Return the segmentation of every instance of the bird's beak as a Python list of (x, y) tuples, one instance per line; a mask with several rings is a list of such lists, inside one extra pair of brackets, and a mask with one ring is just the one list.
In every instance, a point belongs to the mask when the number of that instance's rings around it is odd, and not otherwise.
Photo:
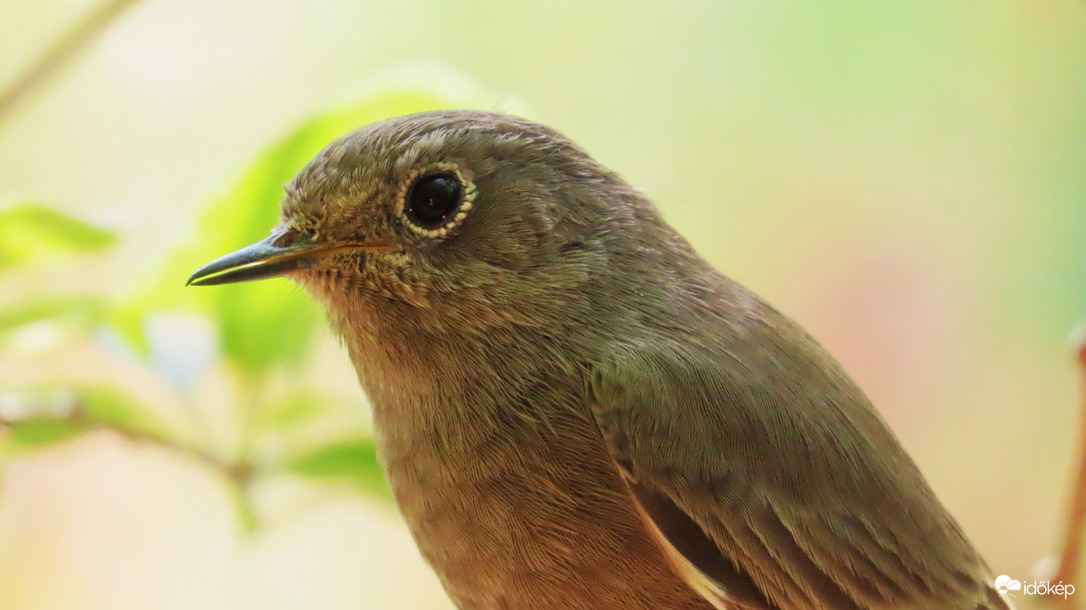
[(187, 281), (185, 285), (215, 285), (242, 282), (277, 277), (293, 271), (314, 267), (332, 253), (350, 251), (373, 252), (393, 252), (399, 249), (387, 243), (315, 244), (289, 230), (282, 230), (261, 241), (215, 260), (197, 270)]

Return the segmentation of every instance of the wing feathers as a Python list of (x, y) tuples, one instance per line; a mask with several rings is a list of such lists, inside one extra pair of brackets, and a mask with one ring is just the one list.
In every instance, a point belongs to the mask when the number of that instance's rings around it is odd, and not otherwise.
[[(783, 369), (780, 396), (726, 370), (708, 355), (675, 357), (665, 350), (647, 353), (639, 346), (596, 368), (591, 378), (592, 411), (604, 442), (647, 524), (673, 559), (676, 571), (715, 606), (723, 598), (750, 608), (792, 610), (836, 609), (1007, 608), (997, 596), (993, 597), (987, 567), (931, 493), (917, 470), (859, 392), (840, 379), (794, 379), (795, 369)], [(735, 388), (744, 382), (757, 387)]]
[(736, 564), (720, 553), (716, 545), (694, 521), (665, 495), (658, 493), (627, 479), (627, 484), (641, 512), (652, 521), (651, 526), (664, 537), (665, 550), (669, 546), (680, 554), (698, 574), (689, 574), (686, 566), (678, 565), (680, 574), (689, 582), (696, 579), (699, 574), (709, 581), (694, 588), (699, 589), (707, 587), (715, 592), (716, 596), (725, 598), (730, 602), (744, 604), (752, 608), (773, 608), (762, 592)]

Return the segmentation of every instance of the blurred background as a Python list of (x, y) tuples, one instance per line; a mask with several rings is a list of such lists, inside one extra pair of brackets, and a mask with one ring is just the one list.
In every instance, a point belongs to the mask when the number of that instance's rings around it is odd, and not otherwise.
[[(1078, 412), (1068, 333), (1086, 313), (1086, 10), (1079, 0), (868, 3), (858, 1), (547, 2), (127, 0), (77, 52), (0, 111), (0, 609), (443, 608), (450, 605), (408, 538), (374, 461), (367, 404), (347, 360), (316, 308), (287, 281), (186, 291), (182, 283), (197, 265), (265, 235), (276, 219), (282, 184), (331, 138), (372, 120), (425, 109), (468, 106), (522, 113), (561, 130), (654, 197), (670, 221), (712, 262), (801, 322), (835, 354), (872, 398), (996, 573), (1027, 581), (1056, 548), (1071, 472)], [(10, 90), (59, 39), (108, 3), (86, 0), (9, 1), (0, 24), (0, 93)]]

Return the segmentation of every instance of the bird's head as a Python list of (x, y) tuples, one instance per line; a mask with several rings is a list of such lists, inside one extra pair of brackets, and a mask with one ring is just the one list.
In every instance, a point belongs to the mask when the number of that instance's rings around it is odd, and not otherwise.
[(431, 310), (441, 306), (466, 319), (540, 307), (573, 292), (595, 261), (595, 243), (602, 225), (615, 215), (615, 206), (607, 194), (632, 189), (568, 140), (547, 127), (512, 116), (476, 111), (442, 111), (405, 116), (369, 125), (336, 140), (301, 170), (286, 188), (280, 223), (269, 238), (205, 265), (188, 280), (192, 285), (213, 285), (288, 275), (334, 311), (356, 300), (376, 300), (401, 309)]

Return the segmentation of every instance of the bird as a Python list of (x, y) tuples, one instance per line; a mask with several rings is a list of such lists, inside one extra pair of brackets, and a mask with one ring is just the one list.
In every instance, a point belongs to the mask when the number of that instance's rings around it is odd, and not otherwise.
[(1010, 606), (993, 588), (990, 570), (872, 404), (834, 358), (798, 324), (711, 265), (668, 223), (647, 196), (555, 129), (517, 116), (474, 110), (445, 110), (406, 115), (364, 126), (330, 143), (285, 186), (280, 222), (270, 237), (199, 268), (187, 284), (212, 285), (276, 277), (292, 279), (325, 308), (330, 326), (342, 340), (373, 410), (376, 447), (394, 497), (419, 549), (457, 607), (467, 609), (1002, 609)]

